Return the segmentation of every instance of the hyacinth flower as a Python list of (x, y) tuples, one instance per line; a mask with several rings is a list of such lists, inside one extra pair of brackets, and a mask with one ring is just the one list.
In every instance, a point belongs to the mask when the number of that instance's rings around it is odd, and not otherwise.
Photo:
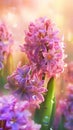
[(73, 84), (73, 61), (69, 63), (68, 64), (65, 71), (64, 78), (67, 83), (68, 85), (68, 83)]
[(70, 83), (67, 87), (67, 92), (66, 96), (67, 100), (67, 111), (66, 109), (67, 116), (65, 113), (65, 122), (64, 127), (68, 130), (72, 130), (73, 128), (73, 85), (71, 84)]
[[(40, 122), (41, 122), (42, 126), (41, 130), (46, 130), (50, 129), (49, 127), (49, 123), (50, 123), (52, 118), (53, 108), (55, 104), (55, 102), (53, 106), (54, 98), (54, 77), (58, 75), (64, 70), (64, 66), (65, 66), (64, 60), (66, 56), (64, 53), (64, 47), (63, 40), (60, 36), (60, 35), (59, 31), (54, 23), (49, 19), (44, 17), (45, 18), (40, 18), (36, 20), (34, 21), (36, 22), (31, 22), (28, 27), (28, 28), (25, 32), (25, 39), (24, 37), (25, 42), (23, 46), (21, 47), (22, 51), (26, 53), (27, 57), (29, 60), (29, 65), (30, 63), (33, 69), (33, 73), (37, 73), (40, 78), (40, 79), (45, 79), (45, 78), (47, 74), (48, 79), (47, 88), (48, 90), (45, 96), (45, 100), (41, 106), (39, 111), (38, 109), (35, 115), (35, 119), (35, 120)], [(41, 113), (39, 117), (39, 113)], [(41, 118), (40, 121), (39, 120), (39, 118)], [(43, 126), (43, 122), (45, 122), (44, 124)], [(38, 115), (38, 117), (37, 117), (37, 113)], [(43, 77), (44, 75), (44, 78)], [(37, 118), (37, 120), (36, 119)]]
[(40, 124), (36, 124), (32, 119), (32, 114), (29, 110), (29, 105), (28, 101), (23, 101), (25, 102), (19, 101), (13, 96), (11, 95), (7, 95), (9, 96), (4, 96), (0, 97), (0, 130), (40, 130), (41, 125)]
[(34, 22), (32, 22), (30, 23), (28, 28), (26, 32), (25, 30), (25, 42), (22, 48), (22, 51), (26, 53), (28, 58), (30, 62), (34, 67), (36, 72), (43, 73), (41, 74), (46, 73), (47, 73), (49, 77), (50, 76), (54, 76), (59, 73), (63, 71), (64, 65), (64, 57), (65, 59), (64, 50), (64, 46), (62, 38), (60, 38), (59, 30), (57, 28), (54, 23), (50, 20), (46, 18), (40, 18), (38, 19)]
[(47, 90), (47, 89), (43, 87), (43, 81), (40, 81), (37, 75), (32, 75), (32, 71), (30, 66), (29, 65), (25, 65), (21, 67), (17, 67), (16, 71), (12, 74), (13, 75), (8, 76), (8, 82), (5, 86), (5, 88), (13, 90), (12, 93), (20, 99), (23, 100), (27, 100), (33, 104), (38, 105), (42, 102), (44, 101), (44, 99), (43, 95)]
[(53, 126), (54, 130), (65, 130), (64, 127), (64, 115), (68, 116), (67, 115), (66, 111), (67, 113), (67, 99), (63, 97), (59, 100), (59, 101), (57, 105), (56, 104), (56, 109), (54, 121)]
[[(4, 58), (4, 54), (6, 59), (6, 56), (10, 53), (11, 49), (11, 47), (13, 43), (12, 35), (8, 32), (6, 25), (4, 23), (0, 23), (0, 57), (3, 57), (3, 58), (0, 58), (0, 64), (3, 60), (1, 59), (5, 59)], [(5, 55), (5, 54), (6, 54), (7, 55)], [(2, 64), (2, 66), (3, 66), (3, 65)], [(2, 68), (2, 67), (1, 66), (1, 68)]]
[(0, 22), (0, 77), (1, 81), (0, 85), (3, 86), (5, 82), (4, 80), (6, 80), (7, 75), (11, 74), (11, 73), (13, 70), (13, 61), (11, 60), (13, 60), (12, 56), (11, 52), (12, 53), (13, 40), (11, 32), (10, 34), (9, 32), (6, 25), (5, 24)]
[(71, 84), (69, 84), (66, 88), (66, 95), (62, 98), (61, 98), (57, 107), (56, 110), (55, 120), (54, 125), (55, 130), (72, 130), (73, 128), (73, 85)]

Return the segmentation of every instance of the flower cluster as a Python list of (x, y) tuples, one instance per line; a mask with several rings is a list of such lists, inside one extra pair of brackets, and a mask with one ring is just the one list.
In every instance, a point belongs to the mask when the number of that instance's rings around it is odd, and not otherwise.
[(65, 119), (65, 128), (68, 130), (72, 130), (73, 128), (73, 85), (69, 84), (67, 87), (67, 92), (66, 96), (67, 100), (67, 105)]
[(10, 51), (11, 53), (11, 48), (13, 44), (13, 40), (12, 36), (8, 31), (6, 25), (2, 23), (0, 23), (0, 71), (3, 67), (3, 62), (5, 58), (7, 55), (7, 53), (8, 55)]
[(65, 89), (65, 92), (63, 96), (64, 97), (61, 97), (58, 104), (56, 108), (56, 112), (54, 124), (56, 124), (54, 126), (56, 130), (57, 130), (62, 116), (63, 116), (64, 120), (64, 125), (65, 129), (70, 130), (72, 130), (73, 128), (73, 62), (69, 62), (71, 63), (68, 63), (64, 73), (63, 75), (64, 75), (63, 79), (64, 77), (64, 81), (62, 81), (66, 83), (64, 83), (65, 87), (64, 85)]
[(66, 70), (64, 76), (65, 79), (67, 83), (69, 83), (73, 84), (73, 62), (71, 62), (67, 65)]
[(26, 65), (25, 65), (21, 67), (18, 67), (16, 71), (10, 76), (8, 76), (8, 83), (4, 86), (7, 88), (12, 88), (13, 92), (13, 94), (19, 97), (20, 97), (20, 99), (24, 100), (28, 100), (30, 102), (37, 104), (39, 104), (44, 101), (43, 93), (46, 92), (46, 89), (47, 88), (43, 87), (43, 81), (40, 81), (37, 75), (32, 75), (32, 71), (30, 66)]
[(55, 117), (53, 126), (54, 130), (58, 130), (59, 124), (63, 115), (64, 117), (66, 115), (67, 117), (67, 112), (66, 114), (67, 110), (67, 99), (63, 97), (62, 97), (57, 104), (56, 107)]
[(0, 41), (3, 41), (4, 42), (12, 40), (11, 37), (12, 39), (12, 34), (10, 33), (9, 32), (8, 28), (5, 23), (0, 22)]
[(1, 41), (0, 44), (0, 69), (4, 68), (3, 67), (3, 64), (2, 63), (4, 59), (3, 52), (4, 54), (4, 45)]
[(64, 47), (63, 43), (62, 38), (60, 38), (58, 29), (56, 28), (55, 24), (51, 22), (52, 21), (46, 18), (40, 18), (35, 21), (36, 22), (31, 22), (27, 31), (25, 31), (25, 43), (22, 48), (22, 51), (26, 53), (29, 60), (32, 65), (33, 65), (34, 69), (35, 72), (39, 72), (39, 74), (47, 73), (49, 77), (50, 76), (56, 76), (54, 75), (58, 74), (63, 71), (64, 65), (64, 57), (65, 59), (64, 51)]
[(56, 112), (55, 124), (54, 128), (55, 126), (56, 130), (58, 129), (59, 121), (60, 123), (60, 119), (63, 115), (64, 119), (64, 127), (68, 130), (72, 130), (73, 128), (73, 85), (69, 84), (66, 89), (67, 93), (66, 94), (63, 98), (64, 99), (60, 99), (60, 100), (57, 107)]
[(39, 130), (41, 126), (35, 123), (31, 118), (31, 114), (29, 110), (29, 103), (26, 101), (22, 102), (18, 102), (18, 100), (14, 97), (11, 95), (6, 96), (0, 97), (0, 130)]
[[(49, 91), (49, 89), (47, 90), (44, 85), (44, 80), (47, 73), (49, 79), (55, 76), (63, 71), (64, 65), (64, 57), (65, 59), (64, 51), (64, 47), (63, 43), (62, 38), (60, 38), (59, 32), (54, 23), (50, 22), (52, 21), (46, 18), (38, 18), (34, 23), (30, 23), (28, 30), (25, 33), (25, 44), (21, 47), (23, 52), (25, 52), (26, 53), (29, 60), (29, 64), (22, 66), (18, 66), (16, 70), (10, 75), (9, 75), (7, 79), (7, 83), (5, 84), (5, 88), (12, 91), (10, 91), (13, 96), (12, 97), (8, 97), (10, 96), (0, 98), (0, 129), (3, 130), (38, 130), (42, 127), (40, 125), (36, 124), (35, 123), (32, 119), (32, 110), (34, 113), (34, 111), (44, 100), (44, 93), (47, 91)], [(11, 42), (9, 33), (6, 31), (6, 27), (3, 25), (1, 25), (0, 37), (3, 50), (5, 47), (5, 52), (7, 52), (9, 47), (9, 51), (10, 49), (12, 44), (8, 44), (8, 45), (3, 43), (7, 41)], [(2, 60), (4, 59), (0, 60), (1, 63), (4, 61)], [(2, 57), (4, 53), (4, 51), (1, 56)], [(51, 86), (49, 87), (54, 87), (52, 86)], [(38, 77), (40, 76), (41, 78)], [(51, 96), (50, 99), (51, 101)], [(46, 107), (47, 108), (48, 104)]]

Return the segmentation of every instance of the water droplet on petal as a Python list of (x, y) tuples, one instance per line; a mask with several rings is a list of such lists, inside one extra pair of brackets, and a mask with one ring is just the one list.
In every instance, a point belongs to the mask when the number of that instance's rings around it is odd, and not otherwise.
[(33, 95), (32, 97), (34, 100), (37, 99), (36, 95)]

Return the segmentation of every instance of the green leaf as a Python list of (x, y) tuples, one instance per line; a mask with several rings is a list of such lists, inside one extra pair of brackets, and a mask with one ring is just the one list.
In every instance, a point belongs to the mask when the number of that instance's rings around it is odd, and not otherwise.
[(66, 130), (64, 127), (64, 116), (62, 115), (60, 119), (60, 124), (59, 122), (58, 130)]
[(0, 90), (3, 89), (4, 83), (5, 85), (5, 80), (3, 76), (4, 75), (3, 70), (4, 69), (0, 70)]

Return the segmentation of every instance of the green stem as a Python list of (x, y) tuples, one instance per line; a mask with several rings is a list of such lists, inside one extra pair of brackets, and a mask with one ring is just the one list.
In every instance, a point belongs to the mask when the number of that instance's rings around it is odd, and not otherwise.
[(48, 130), (49, 125), (52, 113), (53, 106), (54, 100), (53, 102), (54, 96), (54, 78), (51, 78), (47, 85), (47, 90), (48, 90), (44, 98), (45, 98), (45, 100), (41, 105), (39, 110), (36, 110), (35, 117), (35, 121), (38, 123), (42, 124), (42, 126), (41, 130)]
[(53, 98), (54, 102), (52, 107), (52, 111), (49, 124), (48, 129), (49, 130), (50, 130), (51, 127), (52, 129), (54, 120), (56, 108), (56, 101), (54, 96), (54, 100)]
[(43, 116), (43, 117), (46, 116), (50, 117), (51, 115), (53, 103), (54, 93), (54, 78), (51, 78), (49, 82), (48, 83), (47, 88), (48, 90), (45, 97), (44, 108), (45, 108), (47, 109), (44, 109)]

